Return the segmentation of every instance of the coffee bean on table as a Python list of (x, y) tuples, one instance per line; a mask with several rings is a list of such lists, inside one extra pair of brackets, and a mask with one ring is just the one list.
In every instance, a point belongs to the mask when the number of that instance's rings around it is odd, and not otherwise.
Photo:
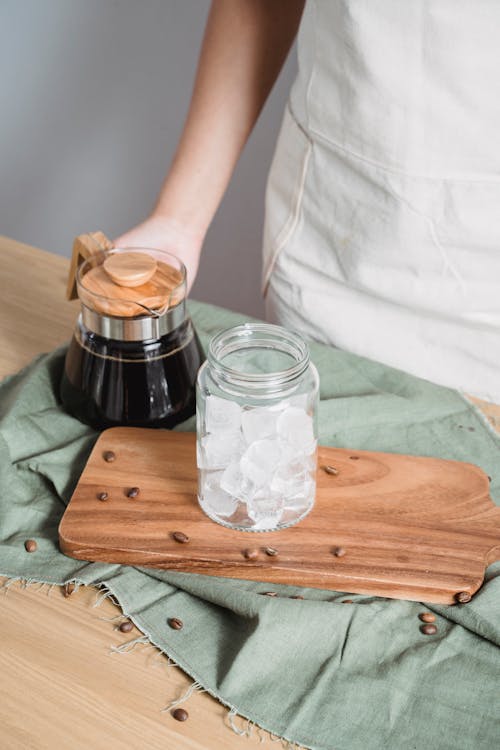
[(265, 592), (258, 592), (262, 595), (270, 597), (276, 597), (278, 596), (277, 592), (269, 591)]
[(299, 600), (303, 600), (304, 598), (303, 596), (299, 595), (295, 595), (291, 597), (292, 599)]
[(103, 457), (105, 461), (109, 463), (114, 461), (116, 457), (116, 455), (113, 451), (109, 450), (103, 453)]
[(179, 630), (183, 628), (183, 622), (178, 618), (173, 617), (168, 619), (168, 624), (171, 628), (175, 630)]
[(472, 597), (470, 593), (468, 592), (462, 591), (464, 592), (458, 592), (455, 597), (456, 601), (459, 603), (467, 603), (471, 601)]
[(276, 548), (270, 547), (266, 547), (264, 550), (267, 556), (274, 556), (278, 555), (278, 551)]
[(437, 629), (436, 625), (432, 624), (425, 624), (420, 626), (420, 630), (423, 634), (428, 635), (432, 635), (436, 633), (437, 633)]
[(433, 613), (429, 612), (423, 612), (418, 615), (418, 616), (421, 621), (425, 623), (431, 623), (435, 622), (436, 618), (436, 617)]
[(101, 501), (106, 501), (108, 498), (108, 493), (106, 492), (102, 492), (97, 494), (97, 499)]
[(351, 604), (353, 603), (353, 600), (351, 599), (345, 599), (347, 600), (342, 600), (341, 604), (342, 603), (346, 603)]
[(246, 559), (249, 560), (254, 560), (258, 558), (258, 550), (254, 548), (250, 549), (248, 549), (244, 550), (243, 554)]
[(187, 711), (186, 710), (181, 708), (178, 708), (172, 711), (172, 717), (178, 721), (183, 722), (187, 720), (189, 715)]
[(138, 487), (133, 487), (128, 490), (126, 494), (128, 498), (133, 498), (137, 497), (140, 493), (140, 488)]
[(130, 632), (133, 628), (133, 624), (131, 621), (127, 620), (128, 621), (122, 622), (119, 626), (119, 630), (124, 633), (126, 633)]
[(175, 541), (179, 543), (184, 544), (189, 542), (189, 537), (184, 533), (180, 531), (177, 531), (173, 532), (172, 536)]
[(346, 550), (342, 547), (335, 547), (333, 550), (333, 552), (334, 556), (339, 557), (341, 557), (345, 555), (346, 554)]
[(36, 551), (37, 549), (37, 545), (36, 541), (32, 539), (29, 539), (25, 541), (24, 546), (27, 552), (31, 553)]
[(75, 588), (75, 584), (73, 583), (65, 583), (63, 587), (63, 595), (66, 599), (67, 598), (74, 592)]

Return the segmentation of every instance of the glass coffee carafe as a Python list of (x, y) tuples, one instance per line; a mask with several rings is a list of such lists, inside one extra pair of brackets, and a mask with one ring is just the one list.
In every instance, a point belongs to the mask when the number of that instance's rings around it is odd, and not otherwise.
[(195, 385), (197, 372), (204, 359), (202, 348), (186, 309), (186, 269), (182, 262), (172, 254), (154, 249), (132, 248), (128, 249), (114, 248), (93, 254), (78, 268), (76, 281), (81, 310), (67, 354), (61, 388), (62, 402), (67, 411), (82, 421), (98, 429), (121, 425), (171, 428), (195, 413), (196, 406)]

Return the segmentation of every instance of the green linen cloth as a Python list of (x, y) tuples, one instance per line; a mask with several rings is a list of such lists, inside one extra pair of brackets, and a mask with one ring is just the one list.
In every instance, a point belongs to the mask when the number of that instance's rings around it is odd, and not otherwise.
[[(214, 696), (260, 726), (308, 748), (335, 750), (428, 750), (491, 750), (500, 746), (499, 684), (500, 656), (500, 563), (489, 567), (483, 587), (468, 605), (448, 606), (425, 605), (437, 614), (438, 635), (424, 636), (419, 631), (421, 604), (352, 594), (353, 604), (341, 604), (347, 594), (283, 586), (276, 588), (283, 598), (260, 597), (263, 587), (257, 583), (108, 564), (84, 563), (62, 555), (58, 547), (57, 526), (97, 434), (63, 412), (57, 396), (65, 352), (62, 348), (37, 360), (0, 386), (0, 575), (59, 584), (69, 581), (106, 586), (144, 634)], [(457, 393), (331, 347), (312, 343), (310, 349), (321, 378), (320, 442), (336, 446), (433, 456), (475, 462), (492, 477), (491, 495), (500, 504), (500, 441), (476, 410)], [(203, 344), (219, 329), (243, 322), (243, 316), (200, 303), (190, 303), (191, 313)], [(168, 617), (181, 617), (185, 628), (176, 632), (165, 625)], [(23, 542), (34, 537), (39, 545), (36, 554), (26, 554)], [(195, 430), (193, 418), (179, 428)], [(304, 600), (289, 598), (300, 592)]]

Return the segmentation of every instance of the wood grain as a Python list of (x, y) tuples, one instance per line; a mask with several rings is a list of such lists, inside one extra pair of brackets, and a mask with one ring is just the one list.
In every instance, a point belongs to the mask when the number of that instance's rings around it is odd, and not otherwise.
[[(483, 581), (486, 565), (500, 557), (500, 510), (490, 501), (488, 477), (476, 466), (454, 461), (320, 447), (316, 502), (308, 516), (295, 526), (275, 532), (236, 531), (212, 522), (198, 505), (195, 434), (122, 427), (104, 431), (99, 437), (59, 527), (60, 546), (66, 555), (85, 560), (127, 563), (206, 574), (423, 601), (454, 603), (457, 592), (475, 593)], [(189, 535), (189, 544), (178, 544), (172, 536), (177, 530)], [(246, 560), (243, 553), (249, 546), (260, 550), (256, 560)], [(267, 544), (279, 550), (278, 556), (270, 557), (262, 551)], [(127, 497), (129, 487), (141, 488), (137, 498)], [(111, 464), (103, 459), (108, 450), (117, 456)], [(324, 465), (335, 466), (338, 475), (326, 474)], [(340, 558), (333, 551), (340, 546), (346, 551)], [(106, 502), (97, 498), (101, 492), (109, 493)]]
[[(250, 740), (233, 733), (227, 724), (227, 709), (206, 693), (195, 693), (183, 706), (189, 713), (188, 721), (180, 723), (162, 709), (185, 693), (192, 681), (176, 666), (168, 667), (166, 658), (152, 646), (139, 644), (127, 654), (112, 653), (111, 649), (131, 641), (142, 634), (135, 628), (127, 634), (117, 631), (117, 624), (126, 618), (113, 622), (105, 621), (117, 615), (118, 610), (108, 599), (94, 609), (98, 594), (95, 589), (82, 587), (65, 600), (59, 587), (39, 589), (35, 586), (24, 589), (18, 584), (13, 584), (6, 593), (0, 590), (0, 692), (0, 749), (5, 750), (200, 750), (276, 749), (277, 745), (268, 738), (260, 745), (256, 735)], [(235, 719), (239, 728), (245, 724), (241, 719)]]

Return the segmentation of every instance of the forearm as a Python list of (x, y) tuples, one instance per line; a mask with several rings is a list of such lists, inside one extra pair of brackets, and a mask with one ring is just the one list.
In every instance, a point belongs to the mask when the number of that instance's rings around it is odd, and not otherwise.
[(178, 148), (160, 194), (154, 213), (172, 218), (203, 236), (211, 221), (225, 191), (238, 158), (285, 60), (298, 28), (305, 0), (214, 0), (207, 23), (190, 108)]

